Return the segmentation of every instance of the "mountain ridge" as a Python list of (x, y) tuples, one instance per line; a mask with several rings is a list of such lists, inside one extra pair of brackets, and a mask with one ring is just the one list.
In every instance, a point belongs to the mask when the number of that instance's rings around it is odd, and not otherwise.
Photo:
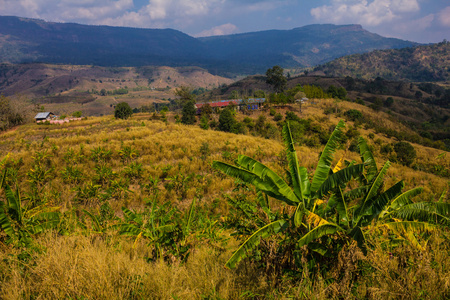
[(18, 63), (37, 62), (85, 65), (118, 66), (166, 65), (171, 67), (195, 65), (207, 69), (211, 72), (230, 76), (260, 73), (275, 65), (280, 65), (285, 68), (305, 68), (314, 66), (344, 55), (380, 49), (410, 47), (418, 43), (383, 37), (365, 30), (359, 25), (354, 24), (350, 25), (314, 24), (287, 30), (271, 30), (203, 38), (195, 38), (175, 29), (150, 29), (96, 25), (85, 25), (74, 23), (57, 23), (11, 16), (0, 16), (0, 62)]

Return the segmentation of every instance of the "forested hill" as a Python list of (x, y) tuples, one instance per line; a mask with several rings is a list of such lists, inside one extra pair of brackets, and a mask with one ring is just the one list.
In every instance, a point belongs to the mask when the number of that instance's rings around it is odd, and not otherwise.
[(145, 29), (121, 27), (83, 25), (70, 23), (60, 23), (46, 22), (41, 20), (13, 17), (0, 17), (0, 61), (14, 63), (37, 62), (83, 65), (120, 66), (165, 65), (173, 66), (184, 65), (195, 65), (201, 59), (205, 62), (204, 45), (196, 39), (179, 31), (171, 29)]
[(450, 42), (444, 41), (440, 43), (409, 48), (397, 49), (381, 50), (363, 54), (356, 54), (339, 58), (317, 67), (313, 70), (325, 72), (325, 75), (339, 77), (350, 76), (363, 79), (373, 79), (381, 77), (387, 80), (420, 81), (446, 81), (450, 80)]
[(311, 25), (289, 30), (274, 30), (197, 39), (178, 31), (170, 29), (144, 29), (106, 26), (94, 26), (66, 23), (55, 23), (32, 19), (0, 16), (0, 62), (17, 63), (37, 62), (78, 65), (121, 66), (129, 66), (162, 65), (174, 67), (179, 66), (198, 66), (206, 69), (215, 74), (227, 75), (231, 77), (235, 75), (263, 73), (272, 66), (279, 65), (286, 69), (311, 67), (345, 55), (368, 52), (377, 49), (388, 49), (414, 46), (416, 43), (384, 37), (366, 31), (359, 25)]
[(360, 25), (346, 25), (318, 24), (300, 27), (289, 30), (273, 30), (214, 37), (200, 38), (207, 46), (210, 53), (219, 59), (230, 61), (244, 65), (252, 66), (260, 71), (274, 65), (279, 65), (285, 68), (300, 68), (309, 67), (324, 63), (339, 57), (356, 53), (363, 53), (379, 49), (385, 49), (409, 47), (417, 45), (417, 43), (391, 38), (386, 38), (363, 29)]

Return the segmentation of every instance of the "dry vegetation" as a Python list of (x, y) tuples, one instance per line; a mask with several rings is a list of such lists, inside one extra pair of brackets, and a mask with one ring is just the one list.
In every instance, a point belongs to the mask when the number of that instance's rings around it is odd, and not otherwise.
[[(256, 198), (252, 189), (239, 188), (236, 181), (211, 169), (212, 160), (232, 162), (241, 153), (263, 162), (281, 175), (285, 171), (284, 148), (279, 135), (271, 139), (248, 135), (238, 135), (176, 124), (170, 114), (168, 124), (150, 119), (150, 115), (138, 114), (127, 120), (115, 120), (111, 116), (95, 117), (62, 125), (42, 125), (28, 124), (1, 134), (0, 151), (0, 170), (8, 169), (6, 184), (20, 188), (24, 205), (38, 205), (57, 206), (62, 214), (61, 220), (54, 230), (33, 237), (33, 242), (26, 247), (7, 242), (5, 232), (0, 231), (0, 299), (181, 299), (344, 299), (444, 299), (450, 297), (450, 270), (448, 229), (438, 229), (429, 237), (418, 237), (424, 249), (420, 250), (408, 244), (385, 247), (380, 244), (392, 233), (378, 232), (371, 235), (369, 252), (365, 255), (352, 243), (340, 252), (333, 269), (321, 273), (309, 274), (306, 260), (299, 274), (268, 272), (260, 267), (259, 261), (245, 260), (234, 270), (224, 269), (224, 263), (244, 238), (233, 235), (232, 223), (236, 208), (226, 199), (243, 197), (251, 202)], [(449, 186), (449, 179), (432, 173), (429, 169), (419, 170), (393, 163), (386, 178), (386, 187), (403, 178), (407, 189), (422, 185), (425, 190), (415, 201), (436, 200)], [(353, 103), (321, 100), (316, 104), (303, 107), (302, 118), (309, 118), (325, 131), (336, 125), (342, 114), (322, 114), (325, 109), (338, 107), (341, 111), (356, 107), (372, 119), (396, 130), (408, 131), (384, 115)], [(153, 216), (166, 225), (175, 220), (183, 224), (181, 237), (155, 235), (148, 229), (139, 235), (128, 236), (117, 226), (127, 221), (124, 206), (144, 217)], [(430, 165), (450, 169), (450, 155), (440, 150), (413, 145), (417, 152), (416, 165)], [(357, 129), (370, 143), (380, 165), (389, 156), (380, 150), (393, 140), (360, 125)], [(304, 144), (296, 146), (300, 164), (312, 172), (323, 146), (308, 147)], [(360, 162), (359, 154), (348, 150), (348, 143), (336, 153), (334, 165), (340, 157)], [(186, 230), (186, 216), (193, 206), (195, 212), (191, 227)], [(262, 113), (271, 123), (268, 112), (259, 112), (249, 116), (255, 119)], [(285, 207), (274, 202), (272, 207), (283, 211)], [(140, 224), (135, 217), (129, 224)], [(5, 194), (2, 190), (0, 199), (5, 202)], [(347, 121), (347, 128), (354, 126), (353, 122)], [(98, 223), (86, 213), (96, 216)], [(152, 215), (158, 208), (161, 215)], [(176, 218), (167, 220), (172, 212)], [(171, 245), (156, 244), (164, 241)]]

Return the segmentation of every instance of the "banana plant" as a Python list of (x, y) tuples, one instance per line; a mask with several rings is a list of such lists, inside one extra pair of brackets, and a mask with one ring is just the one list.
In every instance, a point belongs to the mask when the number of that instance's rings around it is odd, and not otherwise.
[(6, 243), (21, 246), (28, 246), (32, 241), (32, 236), (48, 229), (56, 228), (60, 221), (59, 207), (50, 207), (44, 204), (36, 207), (28, 207), (27, 205), (23, 205), (18, 187), (14, 192), (9, 185), (6, 185), (4, 190), (5, 200), (0, 202), (0, 227), (5, 233), (7, 237)]
[(177, 209), (173, 208), (167, 203), (161, 206), (156, 205), (156, 200), (152, 201), (151, 209), (140, 213), (135, 212), (127, 208), (123, 207), (124, 219), (122, 223), (116, 226), (121, 234), (135, 237), (133, 247), (136, 247), (139, 240), (143, 238), (149, 240), (148, 244), (154, 247), (153, 259), (164, 257), (166, 251), (172, 254), (183, 258), (187, 257), (189, 250), (187, 243), (187, 238), (190, 234), (192, 223), (195, 213), (195, 198), (191, 204), (189, 209), (183, 218)]
[[(362, 250), (366, 252), (366, 233), (381, 228), (387, 228), (398, 235), (402, 235), (414, 245), (419, 246), (413, 234), (432, 230), (436, 224), (450, 226), (450, 204), (443, 202), (443, 196), (439, 203), (429, 202), (414, 203), (411, 199), (422, 192), (423, 188), (419, 187), (403, 192), (404, 182), (400, 181), (383, 191), (384, 178), (390, 165), (388, 160), (378, 172), (374, 157), (364, 139), (360, 137), (359, 144), (361, 159), (367, 167), (367, 172), (363, 174), (361, 182), (364, 185), (344, 193), (345, 186), (337, 187), (329, 200), (323, 216), (328, 221), (320, 224), (302, 237), (299, 241), (299, 246), (306, 245), (323, 236), (336, 234), (341, 232), (354, 239)], [(356, 203), (350, 207), (349, 203)]]
[(360, 177), (364, 170), (365, 164), (354, 164), (342, 169), (332, 169), (333, 156), (339, 145), (340, 136), (344, 127), (344, 122), (340, 121), (331, 135), (321, 155), (311, 182), (306, 167), (300, 167), (289, 124), (285, 124), (282, 131), (286, 149), (287, 159), (289, 167), (288, 174), (292, 186), (288, 185), (284, 179), (265, 165), (245, 155), (239, 155), (236, 165), (216, 161), (212, 162), (214, 168), (254, 186), (258, 190), (270, 197), (281, 201), (295, 208), (294, 212), (290, 217), (276, 220), (260, 228), (249, 237), (232, 256), (225, 265), (230, 268), (234, 268), (237, 263), (246, 256), (247, 252), (257, 246), (262, 238), (285, 231), (288, 227), (293, 227), (300, 237), (306, 232), (311, 230), (314, 224), (323, 225), (328, 224), (320, 228), (326, 232), (340, 229), (325, 220), (320, 215), (322, 200), (337, 188), (343, 186), (352, 179)]

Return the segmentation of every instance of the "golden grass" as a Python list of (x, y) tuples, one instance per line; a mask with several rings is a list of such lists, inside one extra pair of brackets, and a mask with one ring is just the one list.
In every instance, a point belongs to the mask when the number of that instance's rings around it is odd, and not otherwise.
[[(46, 251), (40, 254), (35, 253), (26, 264), (17, 259), (18, 250), (0, 244), (0, 298), (5, 299), (184, 299), (267, 299), (304, 299), (355, 298), (386, 299), (403, 298), (390, 290), (388, 286), (395, 286), (410, 299), (419, 296), (438, 299), (449, 292), (449, 241), (441, 236), (434, 236), (426, 252), (421, 254), (407, 247), (400, 249), (397, 257), (411, 257), (410, 261), (400, 263), (386, 262), (386, 251), (377, 246), (368, 256), (357, 260), (375, 266), (369, 272), (351, 282), (341, 277), (331, 285), (322, 278), (305, 278), (300, 281), (288, 281), (275, 289), (272, 281), (250, 262), (242, 263), (237, 270), (231, 271), (223, 267), (231, 252), (237, 248), (237, 242), (231, 238), (225, 250), (205, 243), (196, 245), (184, 264), (175, 259), (169, 262), (162, 261), (147, 263), (145, 258), (150, 250), (143, 241), (133, 250), (133, 241), (119, 236), (97, 235), (84, 236), (75, 231), (71, 237), (48, 233), (35, 241)], [(230, 207), (222, 195), (234, 195), (235, 180), (212, 170), (211, 165), (212, 160), (231, 161), (240, 153), (256, 158), (280, 174), (284, 174), (284, 166), (279, 162), (284, 147), (281, 141), (201, 129), (197, 126), (187, 126), (146, 120), (141, 114), (140, 119), (116, 120), (110, 116), (94, 118), (57, 126), (28, 124), (0, 135), (0, 159), (10, 153), (10, 163), (23, 160), (18, 172), (21, 189), (24, 195), (31, 190), (27, 173), (33, 165), (36, 154), (46, 151), (50, 154), (49, 163), (54, 169), (52, 178), (43, 186), (42, 195), (50, 204), (63, 206), (63, 211), (87, 209), (97, 212), (101, 200), (84, 203), (75, 203), (76, 189), (93, 180), (96, 166), (104, 164), (94, 162), (90, 157), (91, 153), (100, 147), (111, 152), (111, 159), (103, 163), (122, 178), (131, 161), (141, 163), (143, 168), (142, 178), (130, 180), (130, 193), (112, 198), (108, 200), (116, 215), (122, 217), (121, 206), (141, 210), (152, 195), (141, 186), (149, 183), (149, 177), (160, 178), (158, 203), (170, 202), (182, 211), (186, 211), (194, 198), (199, 199), (197, 206), (218, 216), (227, 216)], [(425, 190), (417, 199), (434, 201), (448, 186), (448, 179), (393, 163), (386, 176), (386, 188), (403, 178), (407, 189), (422, 185)], [(309, 117), (326, 129), (338, 122), (338, 117), (323, 115), (323, 107), (335, 104), (330, 100), (322, 100), (318, 105), (305, 108), (302, 116)], [(418, 154), (417, 163), (450, 166), (450, 155), (437, 156), (443, 152), (414, 144)], [(300, 164), (313, 173), (322, 147), (296, 146)], [(69, 166), (78, 166), (86, 178), (78, 184), (67, 183), (62, 180), (62, 170)], [(176, 175), (193, 176), (183, 195), (166, 187)], [(359, 254), (350, 248), (341, 256), (342, 264), (356, 272), (361, 266), (354, 260)], [(379, 145), (372, 143), (368, 136), (373, 131), (359, 128), (360, 133), (373, 145), (379, 168), (388, 158), (380, 154)], [(360, 162), (359, 154), (341, 148), (335, 155), (335, 163), (342, 157)], [(128, 161), (122, 161), (118, 151), (129, 146), (138, 152), (139, 156)], [(81, 156), (67, 163), (65, 157), (70, 150)], [(376, 135), (383, 143), (394, 142), (382, 135)], [(208, 153), (200, 153), (203, 145), (208, 145)], [(346, 109), (351, 103), (342, 102), (337, 104)], [(433, 290), (433, 286), (438, 286), (441, 291)], [(263, 112), (250, 116), (255, 118)]]

